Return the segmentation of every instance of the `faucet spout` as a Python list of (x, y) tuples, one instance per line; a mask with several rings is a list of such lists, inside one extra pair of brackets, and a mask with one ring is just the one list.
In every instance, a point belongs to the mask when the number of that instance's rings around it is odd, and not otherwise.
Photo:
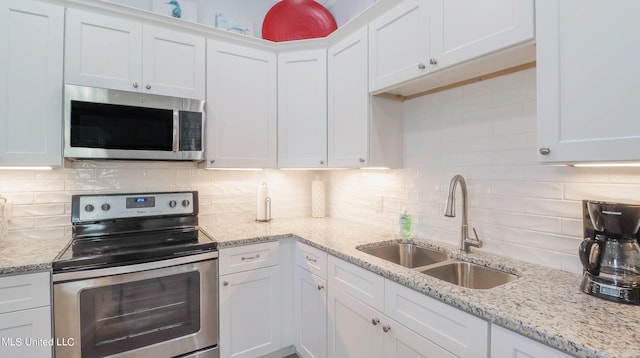
[(462, 252), (470, 252), (470, 246), (481, 247), (482, 243), (478, 238), (474, 228), (473, 230), (475, 237), (474, 239), (469, 238), (468, 233), (468, 208), (467, 197), (468, 195), (466, 182), (463, 176), (458, 174), (458, 175), (453, 176), (450, 183), (449, 192), (446, 209), (444, 215), (448, 217), (456, 217), (455, 211), (456, 189), (459, 184), (462, 195), (462, 206), (461, 229), (461, 235), (459, 249)]

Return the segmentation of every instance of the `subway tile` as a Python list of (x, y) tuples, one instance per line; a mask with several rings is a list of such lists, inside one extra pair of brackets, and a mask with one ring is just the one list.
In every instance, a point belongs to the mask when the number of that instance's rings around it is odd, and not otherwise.
[(564, 196), (568, 200), (592, 200), (615, 201), (635, 203), (640, 202), (640, 185), (636, 185), (622, 184), (618, 185), (612, 184), (597, 184), (575, 183), (566, 183)]
[(58, 204), (44, 204), (22, 205), (12, 205), (12, 217), (28, 217), (54, 215), (60, 215), (65, 213), (65, 207), (63, 202)]
[(492, 193), (498, 195), (506, 196), (507, 195), (512, 196), (527, 197), (551, 199), (563, 199), (563, 184), (547, 182), (494, 182), (492, 188)]

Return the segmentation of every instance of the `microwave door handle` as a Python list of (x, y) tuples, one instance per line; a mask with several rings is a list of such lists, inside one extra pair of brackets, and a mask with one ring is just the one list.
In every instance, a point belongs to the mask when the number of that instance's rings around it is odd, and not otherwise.
[(179, 148), (179, 142), (180, 120), (180, 111), (174, 109), (173, 114), (173, 152), (178, 152)]

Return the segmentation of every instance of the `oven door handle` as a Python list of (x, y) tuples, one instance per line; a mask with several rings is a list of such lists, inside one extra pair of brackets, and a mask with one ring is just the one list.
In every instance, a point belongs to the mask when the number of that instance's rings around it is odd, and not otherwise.
[(218, 258), (218, 252), (216, 251), (209, 252), (170, 259), (156, 261), (137, 264), (86, 270), (69, 272), (55, 273), (51, 276), (54, 283), (60, 282), (94, 278), (99, 277), (116, 275), (156, 269), (208, 260)]

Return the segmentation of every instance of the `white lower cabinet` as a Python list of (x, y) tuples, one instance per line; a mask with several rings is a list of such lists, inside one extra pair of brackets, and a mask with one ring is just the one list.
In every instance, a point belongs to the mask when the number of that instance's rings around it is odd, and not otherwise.
[(502, 327), (493, 324), (491, 328), (491, 357), (536, 358), (569, 358), (571, 356), (518, 334)]
[(326, 357), (327, 343), (327, 285), (326, 280), (299, 267), (295, 267), (294, 302), (295, 344), (298, 355), (303, 358), (317, 358)]
[(52, 335), (50, 290), (51, 282), (49, 272), (36, 273), (3, 277), (0, 278), (0, 357), (29, 357), (37, 358), (52, 357), (52, 347), (51, 343)]
[(297, 241), (295, 251), (295, 267), (293, 292), (294, 298), (293, 306), (294, 310), (294, 344), (299, 357), (306, 358), (323, 358), (327, 356), (327, 259), (327, 253)]
[(489, 323), (403, 286), (344, 261), (329, 257), (329, 316), (328, 333), (329, 357), (432, 357), (443, 358), (460, 357), (475, 358), (488, 357)]
[[(253, 358), (277, 351), (281, 348), (281, 312), (280, 297), (281, 293), (280, 268), (275, 259), (275, 266), (273, 260), (265, 259), (265, 255), (277, 255), (277, 250), (268, 250), (274, 244), (277, 249), (277, 242), (221, 250), (219, 263), (221, 272), (234, 272), (219, 276), (219, 286), (220, 354), (221, 358)], [(234, 263), (238, 260), (244, 262), (255, 261), (258, 268), (236, 272), (228, 267), (239, 267)], [(261, 265), (272, 265), (265, 267)], [(238, 270), (246, 269), (242, 267)]]

